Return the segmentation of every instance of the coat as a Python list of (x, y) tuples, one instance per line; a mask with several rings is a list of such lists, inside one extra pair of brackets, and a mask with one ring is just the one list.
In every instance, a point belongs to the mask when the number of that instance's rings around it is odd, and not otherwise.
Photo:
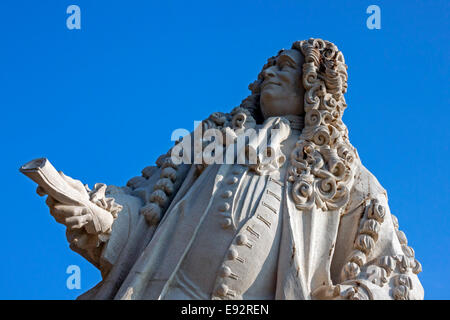
[[(108, 187), (108, 196), (113, 197), (123, 208), (113, 226), (111, 235), (98, 259), (98, 265), (103, 271), (103, 280), (78, 299), (163, 299), (189, 250), (202, 230), (203, 222), (216, 206), (224, 204), (222, 184), (229, 180), (230, 205), (224, 207), (235, 215), (224, 218), (233, 220), (235, 232), (222, 235), (220, 229), (211, 232), (227, 240), (224, 247), (226, 253), (222, 260), (217, 262), (220, 267), (207, 298), (214, 299), (246, 299), (246, 293), (252, 285), (268, 256), (273, 254), (276, 261), (276, 281), (272, 298), (282, 299), (423, 299), (424, 292), (417, 275), (421, 270), (420, 263), (415, 259), (413, 250), (408, 245), (404, 233), (399, 230), (397, 219), (389, 210), (387, 194), (375, 177), (356, 158), (353, 169), (348, 198), (343, 208), (322, 207), (315, 205), (300, 210), (292, 194), (293, 184), (288, 180), (287, 162), (265, 174), (256, 174), (248, 166), (224, 164), (209, 165), (201, 171), (194, 165), (179, 165), (178, 170), (181, 180), (177, 191), (172, 197), (159, 224), (150, 226), (141, 213), (165, 166), (147, 168), (144, 180), (140, 179), (136, 185), (120, 188), (112, 186)], [(250, 201), (248, 195), (243, 190), (251, 184), (256, 185), (251, 193), (258, 193), (258, 200), (246, 207), (247, 216), (239, 218), (236, 214), (242, 214), (242, 202)], [(274, 242), (276, 230), (280, 232), (276, 250), (269, 251)], [(209, 246), (203, 242), (206, 251)], [(243, 168), (239, 173), (235, 168)]]

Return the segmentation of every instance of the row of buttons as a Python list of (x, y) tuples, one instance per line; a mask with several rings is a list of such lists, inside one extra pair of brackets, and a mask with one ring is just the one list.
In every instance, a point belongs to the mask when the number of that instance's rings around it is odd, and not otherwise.
[[(216, 291), (217, 295), (222, 297), (229, 296), (234, 297), (234, 291), (230, 290), (226, 284), (222, 283), (218, 287)], [(219, 272), (220, 277), (224, 278), (228, 277), (237, 280), (238, 276), (234, 274), (229, 266), (223, 265), (222, 266)], [(227, 254), (227, 258), (230, 260), (237, 260), (243, 262), (245, 261), (238, 256), (238, 252), (235, 248), (230, 248)], [(245, 234), (239, 234), (236, 238), (236, 244), (241, 246), (244, 245), (249, 245), (248, 239)]]
[(231, 187), (226, 190), (221, 194), (221, 198), (225, 199), (225, 202), (219, 204), (218, 209), (224, 218), (221, 223), (221, 226), (225, 229), (230, 228), (232, 225), (231, 213), (230, 212), (231, 206), (230, 201), (233, 195), (233, 190), (230, 188), (235, 188), (237, 183), (238, 183), (239, 179), (236, 175), (240, 175), (243, 171), (241, 167), (233, 167), (232, 172), (235, 176), (229, 178), (226, 182)]
[[(254, 229), (249, 226), (237, 235), (234, 240), (234, 245), (231, 246), (228, 251), (226, 257), (228, 261), (227, 266), (224, 261), (219, 272), (219, 277), (222, 278), (217, 285), (214, 296), (220, 299), (228, 297), (236, 297), (236, 291), (231, 290), (228, 284), (226, 278), (230, 278), (238, 281), (238, 276), (232, 272), (231, 266), (234, 264), (229, 262), (235, 260), (242, 263), (245, 262), (244, 258), (239, 256), (239, 248), (236, 246), (245, 246), (252, 249), (254, 242), (245, 234), (242, 232), (248, 231), (253, 237), (260, 238), (261, 232)], [(261, 205), (272, 211), (269, 216), (264, 216), (258, 215), (259, 218), (269, 229), (273, 222), (270, 216), (276, 217), (278, 210), (274, 202), (272, 205), (273, 200), (267, 199), (268, 202), (261, 200)], [(275, 192), (276, 188), (272, 185), (273, 191), (267, 188), (267, 193), (270, 197), (276, 199), (279, 203), (281, 200), (281, 192)], [(270, 177), (270, 181), (283, 188), (281, 182)], [(223, 197), (227, 198), (224, 192)]]
[[(224, 220), (220, 223), (223, 228), (230, 228), (232, 225), (231, 213), (230, 212), (231, 206), (229, 202), (233, 196), (233, 189), (236, 189), (239, 180), (238, 175), (242, 174), (244, 168), (236, 166), (232, 169), (232, 173), (234, 176), (230, 177), (225, 183), (230, 186), (221, 194), (221, 197), (226, 200), (218, 206), (218, 210), (220, 211), (221, 215), (225, 216)], [(235, 295), (233, 291), (229, 289), (227, 285), (222, 283), (216, 288), (216, 295), (222, 297), (229, 296), (233, 297)], [(223, 264), (219, 272), (220, 277), (224, 278), (228, 277), (234, 279), (238, 279), (238, 276), (232, 272), (231, 268)], [(227, 258), (230, 260), (237, 260), (243, 262), (243, 259), (238, 257), (238, 253), (236, 249), (230, 248), (227, 254)], [(247, 243), (246, 236), (241, 234), (236, 237), (236, 243), (240, 245)]]

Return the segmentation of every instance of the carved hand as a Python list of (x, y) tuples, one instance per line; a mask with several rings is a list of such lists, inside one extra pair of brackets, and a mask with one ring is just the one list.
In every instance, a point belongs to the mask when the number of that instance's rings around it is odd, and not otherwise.
[(67, 226), (67, 228), (72, 229), (79, 229), (81, 228), (93, 220), (92, 214), (89, 211), (87, 207), (81, 206), (74, 206), (64, 205), (58, 202), (50, 196), (48, 196), (46, 202), (50, 210), (51, 215), (55, 218), (56, 221)]
[[(56, 221), (67, 226), (68, 230), (74, 231), (76, 229), (84, 228), (88, 233), (95, 234), (110, 231), (114, 218), (112, 214), (99, 206), (92, 206), (88, 207), (80, 205), (67, 205), (59, 202), (49, 195), (46, 201), (52, 215)], [(73, 179), (60, 172), (60, 174), (64, 180), (81, 193), (88, 193), (84, 185), (78, 180)], [(93, 226), (94, 220), (101, 226), (99, 230)], [(36, 192), (41, 195), (45, 194), (39, 186)], [(104, 189), (100, 191), (104, 193)]]

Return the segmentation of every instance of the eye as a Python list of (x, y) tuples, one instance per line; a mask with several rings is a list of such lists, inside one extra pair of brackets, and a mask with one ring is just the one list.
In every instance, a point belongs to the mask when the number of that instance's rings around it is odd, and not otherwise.
[(277, 62), (279, 70), (283, 70), (287, 68), (285, 67), (291, 68), (295, 68), (295, 67), (291, 60), (283, 57), (284, 58), (279, 59)]
[(288, 67), (291, 67), (289, 65), (285, 63), (281, 63), (280, 65), (279, 63), (279, 69), (281, 70), (285, 70), (287, 66)]
[(279, 70), (283, 70), (287, 68), (285, 67), (291, 67), (290, 63), (287, 61), (283, 59), (284, 60), (279, 61), (278, 64)]

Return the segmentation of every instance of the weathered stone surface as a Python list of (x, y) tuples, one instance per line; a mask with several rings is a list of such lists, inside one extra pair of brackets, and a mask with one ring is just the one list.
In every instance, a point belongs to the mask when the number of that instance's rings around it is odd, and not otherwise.
[[(179, 159), (198, 159), (198, 155), (185, 148), (187, 139), (196, 147), (208, 147), (207, 138), (192, 133), (157, 160), (156, 166), (149, 166), (142, 170), (142, 176), (133, 178), (122, 188), (97, 184), (92, 191), (77, 181), (55, 171), (46, 159), (29, 163), (20, 170), (39, 184), (39, 195), (47, 194), (51, 214), (68, 228), (67, 237), (72, 248), (102, 270), (103, 281), (80, 297), (84, 299), (423, 299), (424, 291), (416, 275), (422, 270), (389, 208), (386, 193), (377, 180), (362, 164), (355, 149), (351, 144), (342, 117), (346, 104), (344, 97), (347, 87), (347, 67), (342, 54), (333, 43), (319, 39), (295, 42), (290, 50), (283, 50), (269, 60), (254, 83), (250, 85), (251, 95), (229, 113), (214, 113), (202, 123), (199, 130), (217, 129), (215, 150), (192, 164)], [(237, 150), (236, 154), (223, 164), (216, 161), (230, 150)], [(239, 145), (239, 139), (252, 132), (247, 145)]]

